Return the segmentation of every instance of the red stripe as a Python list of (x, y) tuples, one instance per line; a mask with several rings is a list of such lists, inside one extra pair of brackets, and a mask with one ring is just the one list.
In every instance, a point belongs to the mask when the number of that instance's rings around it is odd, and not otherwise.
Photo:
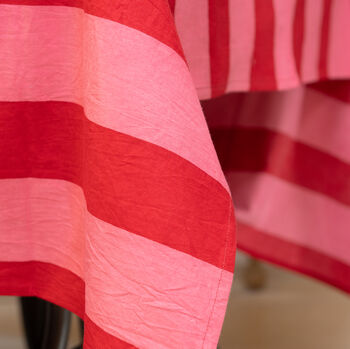
[(254, 50), (251, 72), (251, 90), (273, 90), (277, 89), (274, 65), (274, 34), (275, 17), (273, 4), (273, 0), (255, 0), (255, 18), (256, 22)]
[(168, 0), (171, 11), (174, 16), (175, 10), (175, 6), (176, 0)]
[(280, 133), (258, 128), (243, 128), (237, 127), (230, 129), (215, 129), (211, 131), (214, 143), (219, 157), (224, 170), (229, 170), (262, 172), (266, 172), (288, 181), (326, 195), (346, 205), (350, 205), (350, 165), (328, 154), (300, 142), (298, 142), (287, 136)]
[(350, 81), (348, 80), (325, 80), (327, 81), (323, 81), (309, 85), (309, 87), (322, 93), (323, 93), (328, 96), (349, 104), (350, 104)]
[(153, 37), (174, 49), (180, 56), (184, 56), (176, 31), (171, 12), (166, 1), (160, 0), (154, 0), (150, 1), (138, 0), (129, 1), (121, 0), (0, 0), (0, 4), (20, 5), (41, 6), (64, 6), (80, 8), (89, 14), (111, 20), (126, 25), (143, 32)]
[(295, 10), (293, 28), (293, 42), (294, 56), (296, 67), (300, 80), (302, 80), (301, 73), (302, 54), (302, 50), (304, 31), (304, 26), (305, 4), (305, 0), (297, 0)]
[(36, 296), (42, 298), (65, 308), (83, 318), (85, 310), (85, 285), (83, 280), (68, 270), (48, 263), (32, 261), (26, 262), (0, 262), (0, 295), (30, 296)]
[(338, 260), (319, 252), (272, 236), (272, 235), (256, 230), (250, 226), (239, 222), (237, 231), (238, 235), (238, 247), (244, 251), (255, 257), (302, 273), (323, 281), (336, 287), (346, 292), (350, 293), (350, 266)]
[(75, 104), (60, 102), (1, 102), (0, 110), (0, 178), (9, 178), (30, 177), (60, 179), (70, 181), (82, 187), (86, 198), (88, 210), (97, 218), (129, 231), (166, 245), (219, 267), (232, 271), (234, 263), (233, 221), (229, 222), (232, 211), (231, 197), (222, 185), (197, 167), (175, 154), (155, 145), (100, 126), (86, 119), (82, 108)]
[(216, 97), (225, 93), (227, 85), (229, 70), (229, 49), (230, 45), (229, 30), (229, 0), (220, 0), (219, 2), (215, 0), (209, 0), (209, 16), (210, 54), (211, 83), (212, 91), (212, 97)]
[(323, 14), (321, 32), (320, 44), (319, 63), (319, 79), (326, 79), (328, 76), (328, 58), (329, 40), (330, 20), (330, 16), (332, 0), (323, 0)]
[(84, 348), (92, 349), (125, 348), (135, 348), (135, 347), (109, 334), (96, 325), (84, 312), (85, 294), (85, 286), (83, 281), (78, 276), (63, 268), (48, 263), (33, 261), (27, 262), (0, 262), (0, 295), (27, 296), (35, 296), (44, 299), (69, 310), (73, 312), (84, 320)]

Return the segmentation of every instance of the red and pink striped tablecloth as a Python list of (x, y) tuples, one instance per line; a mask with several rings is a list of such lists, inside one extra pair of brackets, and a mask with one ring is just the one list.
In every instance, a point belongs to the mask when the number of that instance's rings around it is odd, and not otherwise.
[(8, 1), (0, 1), (0, 280), (0, 293), (21, 296), (37, 296), (53, 302), (78, 314), (85, 322), (84, 348), (215, 348), (219, 337), (233, 274), (235, 243), (232, 201), (211, 140), (194, 85), (179, 42), (168, 1), (139, 1), (110, 0), (96, 1), (40, 0)]
[[(350, 81), (350, 4), (347, 0), (0, 0), (0, 294), (42, 297), (74, 312), (85, 320), (84, 348), (216, 348), (232, 282), (235, 248), (235, 224), (230, 189), (236, 209), (238, 246), (253, 255), (319, 278), (350, 292)], [(226, 176), (222, 172), (211, 138), (214, 143)]]
[(200, 98), (204, 100), (202, 104), (216, 149), (230, 186), (236, 209), (238, 247), (257, 257), (315, 277), (350, 293), (350, 57), (350, 2), (346, 0), (254, 0), (193, 1), (176, 0), (174, 8), (175, 20), (187, 60)]

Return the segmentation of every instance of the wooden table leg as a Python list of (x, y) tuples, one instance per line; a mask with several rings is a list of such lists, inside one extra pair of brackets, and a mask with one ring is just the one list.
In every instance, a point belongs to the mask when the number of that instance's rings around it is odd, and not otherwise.
[(252, 257), (250, 257), (247, 264), (244, 269), (242, 274), (243, 276), (243, 282), (246, 288), (252, 290), (258, 290), (263, 288), (266, 284), (267, 277), (266, 272), (263, 267), (262, 263), (256, 259)]

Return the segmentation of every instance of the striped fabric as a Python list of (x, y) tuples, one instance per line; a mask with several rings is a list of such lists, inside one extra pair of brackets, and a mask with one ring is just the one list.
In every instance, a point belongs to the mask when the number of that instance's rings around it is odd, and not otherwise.
[[(225, 96), (203, 103), (217, 151), (230, 184), (235, 204), (238, 223), (238, 246), (253, 255), (321, 279), (350, 293), (350, 236), (349, 232), (350, 218), (350, 104), (325, 93), (320, 88), (324, 85), (331, 85), (333, 92), (335, 83), (328, 82), (277, 92), (239, 93)], [(221, 118), (216, 117), (219, 109)], [(346, 88), (350, 93), (350, 84)]]
[(309, 83), (326, 79), (339, 79), (350, 78), (350, 33), (350, 5), (349, 0), (191, 0), (176, 0), (174, 10), (176, 23), (181, 40), (200, 98), (205, 99), (236, 91), (248, 91), (279, 90), (296, 87), (303, 83)]
[(216, 348), (223, 320), (233, 275), (235, 244), (235, 227), (231, 197), (210, 138), (209, 133), (178, 37), (168, 2), (163, 0), (0, 0), (0, 295), (35, 296), (51, 301), (76, 313), (85, 321), (84, 348)]
[[(39, 296), (71, 310), (85, 320), (84, 348), (216, 348), (233, 276), (235, 245), (235, 224), (229, 186), (233, 194), (238, 222), (238, 246), (251, 254), (319, 278), (350, 292), (350, 210), (350, 137), (350, 44), (350, 2), (345, 0), (0, 0), (0, 245), (0, 294)], [(220, 167), (198, 97), (202, 102), (215, 146), (228, 180), (228, 185)]]
[[(346, 0), (254, 0), (192, 1), (192, 7), (186, 6), (187, 0), (176, 0), (174, 11), (180, 37), (200, 98), (205, 100), (202, 104), (220, 160), (231, 188), (238, 222), (238, 247), (257, 257), (308, 274), (350, 293), (350, 61), (350, 2)], [(195, 2), (201, 10), (194, 13)]]

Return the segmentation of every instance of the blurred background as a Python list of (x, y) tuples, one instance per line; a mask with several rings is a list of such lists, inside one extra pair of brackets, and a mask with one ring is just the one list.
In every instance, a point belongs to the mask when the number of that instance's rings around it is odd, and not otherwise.
[[(227, 311), (220, 341), (220, 349), (308, 349), (312, 348), (323, 349), (350, 349), (350, 304), (348, 296), (337, 289), (305, 276), (261, 262), (257, 262), (243, 253), (238, 253), (237, 260), (235, 278)], [(25, 349), (25, 346), (19, 308), (19, 303), (17, 297), (0, 297), (0, 349)], [(70, 332), (69, 349), (80, 343), (78, 319), (74, 316)]]

